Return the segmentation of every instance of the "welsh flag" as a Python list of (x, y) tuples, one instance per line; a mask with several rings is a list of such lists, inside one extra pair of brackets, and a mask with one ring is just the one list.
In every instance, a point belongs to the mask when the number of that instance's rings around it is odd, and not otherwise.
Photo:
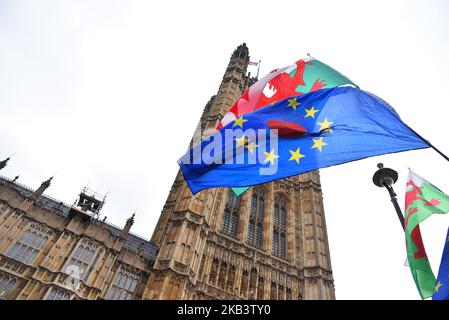
[[(345, 85), (351, 85), (356, 86), (350, 79), (324, 63), (314, 58), (298, 60), (292, 65), (276, 69), (272, 71), (247, 89), (224, 116), (216, 129), (219, 130), (228, 124), (248, 113), (287, 98), (319, 90), (323, 88), (330, 88)], [(238, 196), (246, 191), (249, 187), (243, 187), (239, 188), (231, 188)], [(303, 107), (298, 104), (295, 97), (293, 106), (295, 110)]]
[(289, 66), (273, 70), (268, 74), (248, 88), (224, 116), (216, 128), (218, 130), (230, 123), (240, 116), (289, 97), (295, 96), (306, 93), (316, 91), (323, 88), (330, 88), (348, 84), (356, 86), (351, 80), (334, 69), (320, 61), (312, 58), (313, 59), (302, 59)]
[(436, 281), (434, 274), (431, 269), (419, 228), (419, 224), (433, 214), (446, 214), (449, 210), (449, 196), (445, 194), (437, 188), (410, 170), (406, 187), (405, 208), (405, 231), (407, 251), (408, 262), (415, 282), (422, 299), (430, 298), (433, 295)]

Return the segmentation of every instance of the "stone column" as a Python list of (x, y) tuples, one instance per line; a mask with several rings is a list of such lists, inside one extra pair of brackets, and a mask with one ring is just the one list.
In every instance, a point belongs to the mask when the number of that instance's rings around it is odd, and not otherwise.
[(273, 183), (268, 183), (265, 192), (265, 205), (263, 233), (263, 239), (262, 244), (263, 250), (269, 254), (273, 253), (272, 252), (272, 243), (273, 233), (274, 219), (273, 215), (274, 211), (274, 200)]
[(253, 189), (251, 188), (248, 190), (242, 195), (239, 219), (238, 223), (237, 236), (237, 240), (241, 241), (245, 244), (247, 239), (248, 233), (248, 225), (250, 214)]

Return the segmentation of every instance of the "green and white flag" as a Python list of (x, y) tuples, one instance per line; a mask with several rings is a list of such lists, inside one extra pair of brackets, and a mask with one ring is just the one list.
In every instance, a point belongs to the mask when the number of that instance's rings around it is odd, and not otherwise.
[(423, 300), (433, 295), (436, 280), (431, 268), (425, 249), (419, 228), (419, 224), (433, 214), (446, 214), (449, 210), (449, 196), (445, 194), (437, 188), (410, 170), (406, 187), (405, 208), (405, 231), (408, 263), (418, 290)]

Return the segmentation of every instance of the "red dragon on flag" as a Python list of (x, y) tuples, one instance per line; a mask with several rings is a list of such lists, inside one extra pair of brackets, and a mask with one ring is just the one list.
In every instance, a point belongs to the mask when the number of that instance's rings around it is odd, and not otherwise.
[(316, 59), (304, 60), (302, 59), (289, 66), (271, 71), (271, 72), (246, 90), (225, 115), (217, 127), (217, 131), (242, 115), (286, 98), (305, 93), (316, 91), (325, 87), (330, 88), (345, 84), (355, 85), (346, 77), (330, 67)]
[[(215, 130), (219, 130), (243, 115), (263, 107), (284, 99), (302, 94), (319, 90), (323, 88), (330, 88), (342, 85), (351, 85), (356, 86), (352, 81), (342, 74), (316, 59), (311, 58), (309, 59), (302, 59), (289, 66), (274, 70), (245, 90), (242, 96), (234, 103), (230, 109), (224, 116)], [(305, 134), (305, 130), (297, 125), (290, 123), (280, 122), (272, 123), (269, 128), (277, 129), (280, 135), (294, 136)], [(246, 186), (241, 188), (231, 188), (237, 196), (249, 189)], [(297, 104), (295, 99), (294, 104), (295, 111)]]

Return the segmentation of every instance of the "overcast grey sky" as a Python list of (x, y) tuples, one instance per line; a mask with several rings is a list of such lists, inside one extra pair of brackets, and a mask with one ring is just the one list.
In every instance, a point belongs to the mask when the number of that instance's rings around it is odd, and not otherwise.
[[(34, 188), (50, 176), (56, 176), (47, 194), (70, 204), (74, 201), (81, 188), (87, 184), (97, 192), (110, 194), (102, 213), (114, 224), (122, 226), (130, 215), (137, 209), (136, 223), (132, 230), (148, 239), (151, 235), (178, 169), (177, 161), (184, 152), (206, 103), (217, 90), (232, 52), (242, 41), (247, 43), (252, 61), (262, 60), (260, 72), (262, 76), (275, 68), (289, 65), (308, 53), (339, 70), (364, 89), (374, 93), (389, 102), (407, 123), (445, 152), (449, 153), (448, 127), (449, 53), (449, 4), (444, 0), (402, 1), (158, 1), (18, 1), (0, 0), (0, 159), (15, 154), (8, 167), (0, 173), (9, 177), (20, 175), (20, 182)], [(406, 256), (404, 236), (386, 191), (376, 188), (371, 181), (377, 162), (383, 162), (401, 174), (395, 189), (403, 207), (407, 166), (449, 194), (449, 163), (429, 149), (371, 158), (321, 170), (324, 199), (337, 299), (420, 299), (410, 272), (404, 265)], [(430, 217), (421, 227), (433, 269), (437, 273), (449, 220), (449, 216)], [(249, 67), (253, 75), (257, 68)]]

